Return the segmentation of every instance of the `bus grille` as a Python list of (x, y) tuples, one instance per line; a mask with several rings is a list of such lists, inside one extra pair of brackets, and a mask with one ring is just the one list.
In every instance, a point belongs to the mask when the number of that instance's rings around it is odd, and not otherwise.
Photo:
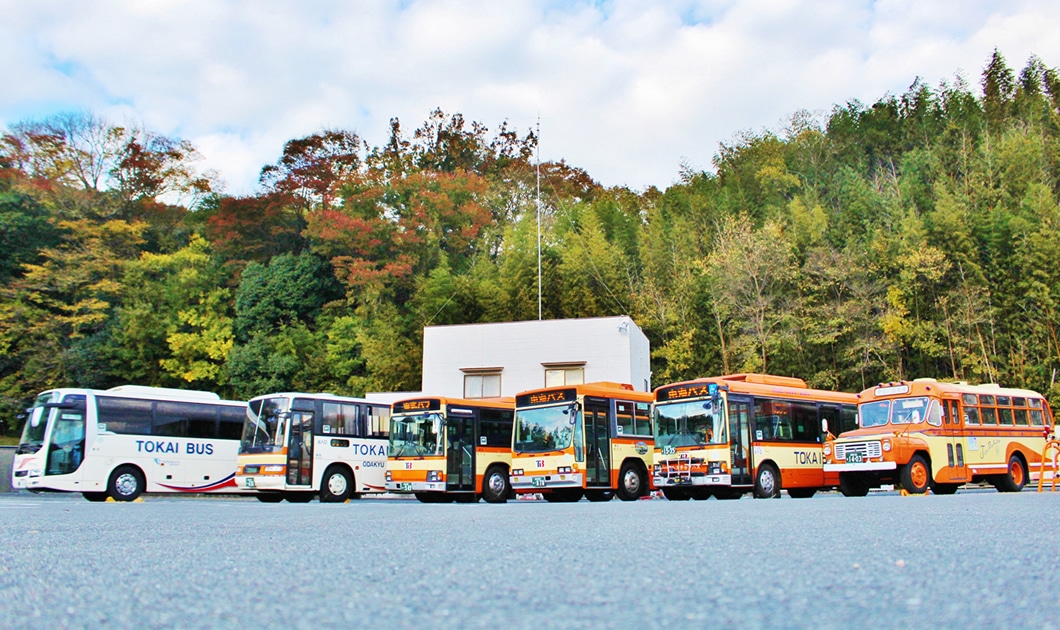
[(871, 458), (878, 458), (882, 456), (882, 450), (880, 441), (873, 441), (869, 442), (841, 443), (835, 445), (835, 456), (837, 460), (847, 460), (847, 453), (860, 453), (864, 459)]

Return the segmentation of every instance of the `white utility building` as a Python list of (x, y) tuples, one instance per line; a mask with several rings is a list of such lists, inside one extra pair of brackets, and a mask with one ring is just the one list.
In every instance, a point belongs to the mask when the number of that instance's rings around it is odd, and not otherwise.
[(648, 338), (628, 316), (440, 326), (429, 326), (424, 329), (422, 391), (428, 394), (469, 398), (513, 396), (520, 392), (550, 386), (558, 386), (597, 381), (608, 381), (631, 384), (637, 391), (651, 391), (650, 351)]

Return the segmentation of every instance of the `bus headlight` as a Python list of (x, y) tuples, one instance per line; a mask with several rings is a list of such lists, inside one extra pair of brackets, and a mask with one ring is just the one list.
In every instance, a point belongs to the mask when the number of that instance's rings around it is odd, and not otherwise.
[(562, 466), (557, 469), (558, 474), (570, 474), (572, 471), (570, 466)]
[(42, 476), (42, 470), (40, 469), (30, 469), (28, 475), (30, 477), (38, 477)]
[(891, 451), (892, 447), (891, 441), (889, 439), (885, 439), (882, 443), (882, 450), (886, 452), (887, 452)]
[(825, 443), (823, 447), (823, 452), (824, 456), (830, 456), (832, 451), (831, 446), (829, 443)]
[(285, 472), (285, 465), (266, 465), (262, 467), (262, 472), (267, 473), (281, 473)]
[(521, 476), (525, 473), (523, 469), (513, 469), (512, 471), (512, 475), (515, 476)]
[(427, 482), (441, 482), (441, 471), (428, 471), (427, 476)]
[(392, 473), (389, 469), (385, 473), (385, 480), (388, 482), (393, 481), (392, 477)]

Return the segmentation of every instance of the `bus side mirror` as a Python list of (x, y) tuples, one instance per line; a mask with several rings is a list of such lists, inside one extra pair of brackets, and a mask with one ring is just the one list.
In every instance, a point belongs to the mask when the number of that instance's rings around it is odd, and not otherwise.
[(822, 434), (826, 434), (829, 432), (828, 429), (828, 420), (826, 419), (822, 419), (821, 424), (821, 426)]

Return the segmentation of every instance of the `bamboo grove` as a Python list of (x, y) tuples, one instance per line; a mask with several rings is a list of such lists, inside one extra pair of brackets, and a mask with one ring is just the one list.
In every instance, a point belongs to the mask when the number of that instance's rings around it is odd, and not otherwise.
[(542, 315), (547, 319), (629, 314), (652, 341), (653, 384), (722, 373), (754, 370), (802, 377), (815, 386), (856, 391), (876, 382), (924, 376), (1035, 388), (1060, 401), (1060, 75), (1034, 56), (1016, 73), (996, 50), (973, 87), (962, 76), (933, 87), (916, 80), (903, 95), (886, 95), (870, 106), (853, 100), (820, 114), (795, 112), (784, 129), (742, 132), (718, 148), (710, 173), (684, 169), (665, 191), (601, 187), (586, 171), (563, 162), (540, 163), (541, 195), (537, 198), (534, 154), (537, 138), (502, 125), (496, 130), (437, 109), (411, 134), (395, 118), (385, 143), (374, 146), (351, 131), (329, 130), (287, 142), (276, 162), (262, 168), (258, 194), (238, 198), (221, 193), (215, 175), (199, 169), (192, 144), (80, 112), (21, 122), (5, 130), (0, 145), (0, 400), (9, 433), (17, 410), (43, 389), (59, 385), (105, 387), (126, 383), (212, 390), (237, 399), (284, 389), (350, 394), (419, 389), (422, 329), (428, 325), (525, 320), (537, 318), (537, 221), (542, 218)]

